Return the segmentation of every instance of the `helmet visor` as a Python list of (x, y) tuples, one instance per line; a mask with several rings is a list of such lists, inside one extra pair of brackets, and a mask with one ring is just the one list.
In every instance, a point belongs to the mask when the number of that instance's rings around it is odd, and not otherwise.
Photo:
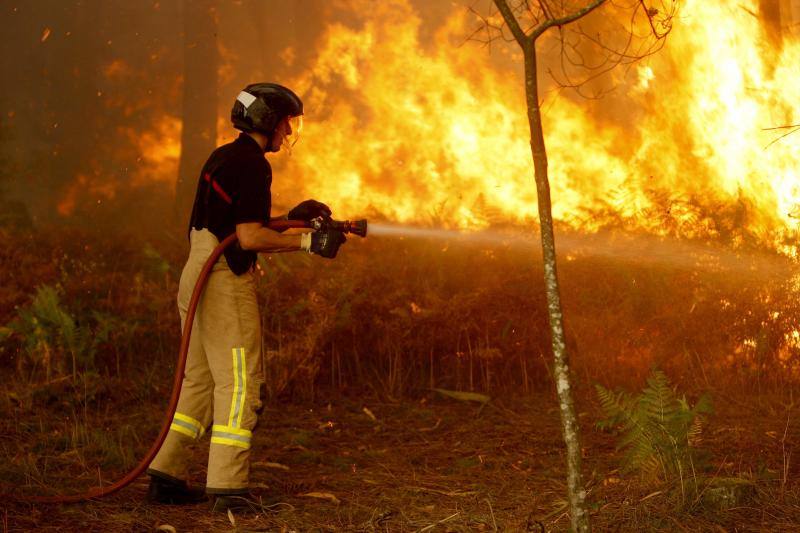
[(303, 126), (303, 115), (297, 115), (299, 116), (288, 117), (289, 129), (290, 133), (285, 136), (283, 140), (283, 146), (289, 151), (298, 142)]

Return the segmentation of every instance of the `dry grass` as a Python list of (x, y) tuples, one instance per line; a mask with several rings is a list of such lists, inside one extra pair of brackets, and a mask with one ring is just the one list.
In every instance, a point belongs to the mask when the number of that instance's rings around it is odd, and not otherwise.
[[(275, 358), (270, 373), (271, 406), (257, 435), (253, 480), (271, 501), (283, 502), (255, 518), (236, 517), (239, 531), (448, 531), (565, 529), (562, 445), (548, 371), (548, 340), (539, 263), (533, 247), (353, 239), (335, 262), (298, 255), (276, 256), (265, 262), (260, 286), (266, 346)], [(637, 243), (582, 240), (566, 247), (560, 275), (586, 448), (585, 465), (597, 530), (795, 530), (800, 527), (800, 489), (792, 450), (800, 434), (795, 396), (797, 372), (798, 287), (790, 266), (778, 258), (675, 246), (670, 257), (637, 256)], [(60, 288), (64, 308), (80, 323), (96, 332), (95, 310), (131, 324), (134, 336), (110, 338), (78, 376), (52, 376), (48, 381), (14, 337), (4, 344), (0, 375), (7, 386), (0, 400), (2, 481), (25, 492), (63, 492), (83, 488), (119, 475), (147, 447), (159, 424), (178, 338), (173, 296), (183, 251), (173, 241), (96, 241), (88, 234), (58, 233), (32, 236), (0, 235), (11, 244), (0, 251), (0, 268), (11, 274), (0, 292), (0, 323), (8, 323), (42, 283)], [(759, 496), (748, 508), (712, 513), (693, 504), (679, 504), (668, 486), (619, 475), (613, 437), (592, 429), (599, 416), (591, 385), (638, 387), (654, 364), (691, 396), (709, 390), (717, 412), (709, 421), (704, 444), (711, 454), (707, 476), (739, 476), (755, 481)], [(143, 505), (144, 484), (140, 483), (105, 501), (55, 508), (8, 504), (0, 513), (0, 523), (8, 531), (53, 530), (151, 531), (160, 524), (171, 524), (181, 531), (233, 531), (228, 518), (211, 516), (203, 507), (176, 509)], [(483, 391), (495, 398), (484, 409), (431, 395), (430, 388)], [(301, 495), (309, 493), (333, 494), (339, 502)], [(204, 464), (202, 446), (197, 451), (197, 466)], [(53, 357), (65, 357), (53, 346)]]
[[(344, 398), (330, 404), (277, 404), (263, 415), (253, 454), (252, 481), (266, 500), (263, 514), (235, 517), (241, 531), (521, 531), (529, 530), (565, 531), (568, 523), (564, 507), (563, 455), (555, 400), (549, 392), (539, 391), (523, 402), (509, 403), (495, 400), (479, 413), (474, 406), (434, 397), (399, 404)], [(755, 409), (743, 410), (737, 405), (723, 403), (721, 412), (709, 428), (707, 446), (714, 453), (709, 476), (741, 476), (755, 481), (759, 496), (744, 508), (715, 513), (698, 506), (679, 508), (669, 487), (645, 483), (632, 476), (619, 476), (611, 437), (591, 429), (594, 413), (584, 414), (585, 465), (597, 531), (685, 530), (690, 531), (792, 531), (800, 527), (800, 486), (797, 482), (798, 468), (790, 464), (786, 484), (781, 477), (783, 450), (780, 440), (786, 416), (800, 416), (796, 407), (771, 420)], [(5, 507), (10, 531), (100, 530), (105, 531), (152, 531), (159, 524), (170, 524), (180, 531), (235, 531), (225, 516), (211, 515), (202, 505), (184, 508), (144, 505), (145, 480), (102, 502), (58, 507), (15, 505)], [(203, 481), (204, 450), (195, 450), (194, 480)], [(58, 486), (63, 474), (49, 472), (50, 486)], [(791, 447), (800, 438), (795, 425), (787, 439)], [(69, 481), (71, 487), (92, 483), (88, 477)], [(310, 493), (333, 496), (339, 502), (306, 496)], [(363, 413), (366, 405), (377, 420)]]
[[(548, 379), (549, 340), (539, 260), (534, 245), (495, 245), (372, 238), (365, 241), (352, 238), (335, 262), (297, 254), (275, 255), (262, 262), (260, 289), (266, 348), (277, 358), (271, 376), (272, 393), (313, 400), (316, 388), (368, 390), (387, 399), (419, 394), (433, 387), (515, 394), (531, 390)], [(675, 383), (696, 390), (732, 387), (764, 392), (790, 389), (800, 373), (799, 283), (791, 263), (778, 257), (632, 239), (566, 238), (560, 270), (568, 339), (576, 378), (585, 386), (597, 381), (609, 386), (641, 381), (653, 365), (664, 369)], [(65, 306), (79, 324), (98, 330), (97, 311), (112, 324), (111, 335), (94, 358), (94, 370), (103, 375), (124, 375), (150, 361), (172, 360), (178, 340), (174, 298), (185, 242), (129, 240), (100, 242), (87, 233), (46, 234), (36, 247), (47, 255), (32, 255), (33, 238), (0, 232), (9, 245), (0, 253), (0, 267), (11, 274), (3, 287), (0, 323), (7, 323), (42, 284), (58, 287)], [(19, 378), (41, 381), (41, 370), (20, 358), (13, 341), (4, 345), (7, 369), (15, 360)]]

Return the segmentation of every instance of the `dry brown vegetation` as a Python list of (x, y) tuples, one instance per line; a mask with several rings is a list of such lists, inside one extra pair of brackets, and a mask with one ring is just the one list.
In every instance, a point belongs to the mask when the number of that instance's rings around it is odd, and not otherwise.
[[(253, 479), (270, 504), (261, 517), (237, 517), (238, 530), (467, 531), (565, 529), (562, 444), (549, 371), (547, 327), (539, 262), (533, 243), (487, 244), (456, 242), (372, 238), (350, 241), (335, 262), (299, 255), (274, 256), (262, 262), (260, 283), (271, 399), (258, 432)], [(632, 239), (565, 236), (560, 270), (567, 328), (579, 399), (594, 525), (599, 530), (796, 530), (800, 525), (800, 489), (793, 447), (800, 436), (795, 396), (798, 367), (798, 283), (787, 260), (754, 252), (736, 254), (703, 246)], [(2, 230), (0, 324), (9, 326), (2, 347), (1, 489), (23, 494), (71, 492), (113, 479), (136, 461), (155, 434), (168, 393), (179, 333), (174, 298), (184, 244), (166, 239), (100, 239), (91, 233), (61, 230), (31, 234)], [(593, 428), (602, 416), (592, 384), (638, 390), (653, 366), (660, 367), (690, 400), (708, 391), (716, 411), (705, 420), (700, 447), (708, 453), (697, 474), (699, 493), (680, 499), (674, 481), (621, 473), (615, 436)], [(180, 509), (144, 505), (144, 480), (105, 501), (52, 508), (4, 501), (0, 522), (7, 531), (56, 530), (144, 531), (169, 523), (181, 531), (235, 530), (226, 517), (211, 516), (202, 506)], [(757, 493), (744, 507), (714, 511), (700, 503), (707, 478), (738, 477), (754, 483)], [(35, 336), (19, 324), (43, 286), (54, 288), (58, 310), (72, 318), (75, 333), (69, 342), (57, 326), (39, 321)], [(433, 388), (480, 392), (492, 397), (488, 405), (461, 402), (432, 392)], [(194, 480), (203, 482), (203, 446), (198, 449)], [(333, 495), (339, 502), (302, 495), (313, 492)]]

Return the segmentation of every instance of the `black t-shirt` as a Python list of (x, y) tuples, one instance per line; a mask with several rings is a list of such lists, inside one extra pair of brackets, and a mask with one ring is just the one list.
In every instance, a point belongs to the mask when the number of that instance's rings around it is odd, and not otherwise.
[[(271, 200), (270, 188), (272, 179), (271, 168), (257, 142), (247, 134), (241, 133), (237, 139), (216, 149), (205, 163), (200, 176), (190, 222), (189, 230), (207, 228), (221, 241), (235, 231), (236, 224), (248, 222), (260, 222), (267, 226), (270, 220)], [(256, 252), (243, 250), (237, 242), (225, 251), (225, 257), (230, 268), (235, 274), (240, 275), (252, 268), (257, 258)]]

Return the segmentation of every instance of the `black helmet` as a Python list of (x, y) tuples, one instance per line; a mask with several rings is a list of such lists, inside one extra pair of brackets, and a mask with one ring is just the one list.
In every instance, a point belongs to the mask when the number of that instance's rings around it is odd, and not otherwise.
[(273, 83), (256, 83), (249, 85), (238, 95), (231, 112), (231, 119), (234, 127), (245, 132), (257, 131), (271, 136), (279, 122), (287, 117), (303, 115), (303, 104), (299, 97), (289, 89), (281, 85)]

